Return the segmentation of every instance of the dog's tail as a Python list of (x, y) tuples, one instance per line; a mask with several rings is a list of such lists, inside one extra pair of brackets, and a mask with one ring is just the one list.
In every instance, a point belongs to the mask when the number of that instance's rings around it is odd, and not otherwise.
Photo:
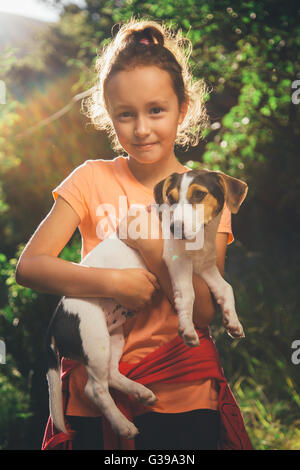
[(47, 376), (49, 395), (49, 407), (50, 415), (52, 419), (53, 423), (57, 430), (63, 432), (67, 434), (64, 417), (63, 405), (63, 401), (60, 374), (61, 376), (60, 358), (59, 353), (56, 347), (54, 337), (49, 335), (48, 334), (47, 347), (47, 359), (48, 365), (47, 372)]

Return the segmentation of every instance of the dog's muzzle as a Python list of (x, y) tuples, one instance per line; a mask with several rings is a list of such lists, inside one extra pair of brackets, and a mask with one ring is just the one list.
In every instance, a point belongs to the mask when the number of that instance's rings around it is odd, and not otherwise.
[[(192, 240), (196, 238), (197, 234), (196, 232), (187, 233), (187, 230), (185, 230), (185, 226), (183, 221), (177, 220), (179, 221), (175, 221), (170, 224), (170, 230), (172, 234), (173, 234), (175, 239)], [(204, 224), (203, 224), (200, 229), (204, 227), (206, 225)]]

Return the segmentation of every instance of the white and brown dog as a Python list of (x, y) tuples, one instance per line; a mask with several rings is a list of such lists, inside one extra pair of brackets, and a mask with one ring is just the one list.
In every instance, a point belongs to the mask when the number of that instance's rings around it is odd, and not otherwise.
[[(155, 206), (162, 221), (168, 220), (170, 236), (164, 237), (163, 258), (169, 270), (173, 288), (175, 305), (178, 316), (178, 330), (184, 342), (191, 347), (199, 344), (198, 336), (194, 328), (192, 316), (195, 296), (192, 281), (193, 271), (201, 276), (205, 281), (222, 309), (224, 325), (231, 336), (237, 338), (244, 337), (243, 329), (236, 314), (233, 291), (230, 285), (224, 280), (216, 266), (216, 234), (225, 201), (232, 213), (237, 213), (241, 204), (246, 196), (248, 188), (246, 183), (219, 172), (204, 170), (195, 170), (182, 174), (174, 173), (156, 185), (154, 189)], [(121, 374), (118, 367), (123, 349), (124, 341), (122, 325), (131, 313), (112, 299), (98, 298), (77, 298), (63, 297), (56, 308), (48, 329), (48, 369), (47, 376), (49, 388), (50, 414), (55, 426), (59, 431), (67, 432), (64, 420), (60, 376), (60, 359), (64, 357), (79, 361), (85, 365), (88, 376), (85, 392), (91, 401), (97, 405), (100, 411), (109, 421), (115, 432), (126, 438), (133, 438), (139, 431), (118, 409), (109, 392), (109, 387), (126, 392), (149, 406), (156, 401), (155, 395), (143, 385), (129, 379)], [(81, 265), (106, 268), (147, 268), (139, 253), (124, 243), (115, 233), (97, 245), (82, 261)], [(163, 215), (170, 209), (168, 218), (164, 219)], [(197, 211), (201, 204), (202, 211)]]

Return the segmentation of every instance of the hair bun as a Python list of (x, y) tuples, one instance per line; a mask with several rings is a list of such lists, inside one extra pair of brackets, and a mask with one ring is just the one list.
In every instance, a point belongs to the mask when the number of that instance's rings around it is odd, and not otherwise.
[(162, 33), (156, 28), (152, 26), (148, 26), (137, 30), (133, 30), (129, 36), (132, 40), (135, 43), (139, 43), (147, 45), (156, 44), (160, 44), (158, 45), (164, 46), (164, 37)]

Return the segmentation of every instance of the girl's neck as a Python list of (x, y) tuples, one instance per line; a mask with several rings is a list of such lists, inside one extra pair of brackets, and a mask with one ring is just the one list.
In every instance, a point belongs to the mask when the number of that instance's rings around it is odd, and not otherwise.
[(132, 173), (137, 180), (142, 184), (152, 190), (156, 184), (160, 181), (165, 178), (170, 174), (174, 172), (182, 173), (185, 168), (176, 158), (174, 153), (169, 159), (160, 160), (156, 162), (147, 164), (139, 162), (133, 158), (129, 156), (128, 163), (129, 168)]

